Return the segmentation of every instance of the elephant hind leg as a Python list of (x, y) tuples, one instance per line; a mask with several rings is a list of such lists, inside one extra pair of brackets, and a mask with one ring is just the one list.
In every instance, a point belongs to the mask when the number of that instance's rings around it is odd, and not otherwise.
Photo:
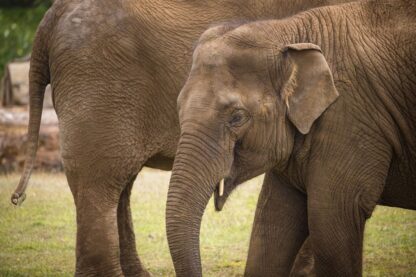
[(78, 159), (64, 159), (65, 169), (69, 185), (73, 194), (76, 207), (77, 221), (76, 266), (75, 276), (124, 276), (120, 259), (120, 247), (118, 218), (119, 202), (126, 185), (130, 179), (132, 184), (134, 174), (131, 174), (134, 170), (126, 165), (126, 161), (111, 158), (93, 159), (88, 159), (83, 157)]
[[(82, 192), (76, 197), (77, 225), (76, 262), (76, 276), (123, 276), (120, 264), (119, 253), (119, 241), (117, 229), (117, 201), (109, 201), (101, 192), (94, 189), (88, 189), (88, 192)], [(93, 185), (92, 181), (87, 185)]]
[(117, 211), (117, 216), (118, 228), (120, 247), (120, 261), (123, 272), (125, 276), (151, 276), (144, 268), (140, 261), (136, 248), (135, 237), (131, 214), (130, 205), (130, 198), (131, 192), (136, 175), (128, 183), (122, 192), (120, 198)]

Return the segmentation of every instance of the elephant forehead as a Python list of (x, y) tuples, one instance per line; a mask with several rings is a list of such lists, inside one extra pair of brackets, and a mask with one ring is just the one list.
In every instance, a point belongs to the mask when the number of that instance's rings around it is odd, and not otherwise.
[(193, 109), (197, 108), (202, 109), (209, 108), (218, 109), (222, 109), (227, 108), (231, 106), (240, 106), (242, 102), (241, 101), (241, 95), (237, 92), (226, 88), (222, 88), (224, 89), (213, 91), (197, 91), (189, 96), (185, 102), (184, 109)]
[(198, 46), (195, 52), (194, 58), (194, 62), (202, 64), (206, 66), (213, 66), (211, 67), (221, 66), (225, 65), (227, 57), (230, 53), (230, 49), (225, 44), (221, 42), (216, 40), (217, 41), (211, 41)]
[(226, 90), (219, 91), (217, 94), (216, 100), (216, 104), (220, 107), (239, 106), (241, 105), (241, 95), (236, 92), (231, 90), (225, 89)]

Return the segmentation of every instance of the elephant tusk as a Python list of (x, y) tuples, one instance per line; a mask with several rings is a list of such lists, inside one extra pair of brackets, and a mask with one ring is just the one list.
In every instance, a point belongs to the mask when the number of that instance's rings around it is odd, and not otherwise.
[(224, 192), (224, 180), (223, 178), (220, 182), (219, 187), (219, 195), (220, 197), (223, 196)]

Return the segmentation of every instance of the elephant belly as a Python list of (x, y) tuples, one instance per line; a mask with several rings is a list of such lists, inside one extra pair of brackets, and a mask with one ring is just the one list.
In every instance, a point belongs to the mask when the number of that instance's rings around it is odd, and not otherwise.
[(378, 204), (389, 206), (398, 207), (409, 209), (416, 210), (416, 161), (410, 155), (406, 155), (405, 159), (393, 159), (386, 182), (384, 191)]
[(168, 157), (161, 154), (156, 154), (156, 155), (147, 160), (147, 161), (145, 164), (145, 166), (156, 169), (164, 170), (168, 171), (172, 170), (174, 158), (172, 157)]

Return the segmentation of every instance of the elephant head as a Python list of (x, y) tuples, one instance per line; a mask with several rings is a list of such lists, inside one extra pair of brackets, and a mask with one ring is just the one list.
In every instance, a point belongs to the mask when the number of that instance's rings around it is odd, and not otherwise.
[(200, 276), (202, 271), (200, 263), (199, 240), (200, 225), (203, 212), (213, 192), (217, 210), (221, 210), (225, 201), (235, 187), (245, 181), (272, 169), (279, 171), (284, 170), (290, 158), (294, 142), (294, 137), (297, 132), (304, 135), (309, 133), (313, 124), (338, 96), (330, 69), (319, 47), (309, 43), (286, 44), (282, 42), (271, 45), (262, 43), (243, 26), (231, 31), (235, 26), (221, 26), (207, 31), (201, 38), (194, 52), (192, 68), (189, 77), (178, 98), (178, 107), (181, 130), (181, 135), (172, 174), (168, 196), (167, 209), (167, 232), (169, 244), (177, 276)]

